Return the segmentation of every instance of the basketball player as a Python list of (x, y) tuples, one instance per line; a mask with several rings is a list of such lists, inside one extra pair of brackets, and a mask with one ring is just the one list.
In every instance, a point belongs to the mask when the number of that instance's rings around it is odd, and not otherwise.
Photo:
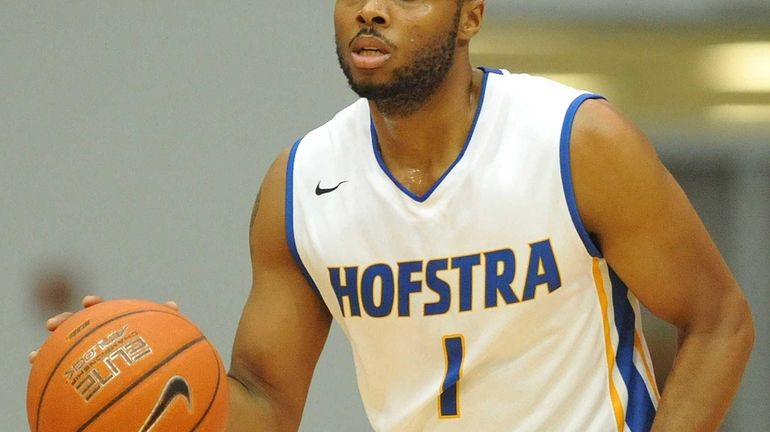
[[(243, 311), (232, 354), (230, 432), (297, 430), (311, 378), (333, 318), (337, 320), (352, 344), (361, 394), (373, 428), (379, 431), (716, 431), (737, 389), (753, 343), (753, 324), (744, 296), (685, 195), (661, 163), (645, 137), (601, 98), (540, 78), (493, 69), (473, 69), (469, 62), (469, 42), (483, 24), (484, 0), (337, 0), (334, 14), (338, 60), (353, 90), (362, 97), (279, 156), (267, 173), (253, 211), (250, 236), (254, 284)], [(659, 397), (643, 335), (637, 299), (680, 330), (680, 348), (663, 394)], [(48, 321), (54, 329), (67, 314)]]

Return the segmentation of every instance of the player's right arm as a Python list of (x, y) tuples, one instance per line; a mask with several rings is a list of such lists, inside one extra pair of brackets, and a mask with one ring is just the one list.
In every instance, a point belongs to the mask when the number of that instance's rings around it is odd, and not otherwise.
[(317, 361), (327, 337), (332, 317), (323, 303), (307, 282), (289, 250), (285, 227), (284, 210), (286, 170), (288, 155), (286, 150), (276, 160), (267, 173), (254, 206), (250, 231), (250, 245), (253, 275), (252, 288), (243, 310), (233, 346), (230, 376), (230, 416), (227, 432), (298, 430), (311, 378)]
[[(227, 432), (284, 431), (298, 429), (311, 379), (316, 363), (327, 337), (332, 317), (323, 303), (308, 284), (289, 251), (286, 235), (284, 217), (285, 180), (288, 152), (284, 152), (278, 157), (269, 170), (263, 182), (253, 210), (250, 231), (250, 245), (253, 274), (252, 288), (244, 307), (235, 338), (229, 375), (230, 407)], [(73, 313), (65, 312), (49, 319), (45, 325), (52, 332)], [(86, 296), (82, 306), (89, 307), (104, 301), (100, 296)], [(30, 363), (34, 361), (38, 351), (29, 354)], [(167, 306), (177, 309), (175, 302), (167, 302)]]

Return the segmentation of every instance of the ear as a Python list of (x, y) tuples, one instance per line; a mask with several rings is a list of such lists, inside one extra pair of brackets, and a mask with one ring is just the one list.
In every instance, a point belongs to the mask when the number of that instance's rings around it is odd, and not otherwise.
[(458, 34), (458, 40), (467, 42), (472, 38), (480, 31), (484, 16), (485, 0), (463, 0), (463, 4), (461, 12)]

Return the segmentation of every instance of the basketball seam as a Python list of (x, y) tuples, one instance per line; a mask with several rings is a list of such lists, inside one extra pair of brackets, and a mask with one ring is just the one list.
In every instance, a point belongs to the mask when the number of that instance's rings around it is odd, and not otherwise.
[(195, 432), (206, 417), (211, 409), (218, 394), (220, 388), (219, 387), (221, 379), (220, 367), (222, 367), (222, 364), (213, 345), (209, 344), (209, 345), (216, 360), (217, 372), (217, 379), (215, 388), (214, 393), (206, 409), (199, 420), (193, 427), (189, 432)]
[(51, 371), (42, 390), (38, 403), (36, 412), (35, 431), (39, 431), (40, 415), (44, 397), (51, 380), (61, 364), (70, 352), (74, 350), (83, 340), (104, 326), (114, 321), (127, 316), (147, 312), (156, 312), (179, 316), (178, 314), (169, 311), (146, 309), (128, 312), (110, 319), (98, 325), (86, 333), (83, 334), (81, 338), (62, 354), (59, 360)]
[(203, 336), (201, 336), (196, 339), (192, 340), (181, 347), (157, 364), (128, 386), (119, 394), (106, 404), (87, 421), (81, 427), (76, 430), (76, 432), (82, 432), (107, 410), (116, 403), (137, 386), (163, 366), (172, 360), (180, 354), (196, 344), (207, 339)]

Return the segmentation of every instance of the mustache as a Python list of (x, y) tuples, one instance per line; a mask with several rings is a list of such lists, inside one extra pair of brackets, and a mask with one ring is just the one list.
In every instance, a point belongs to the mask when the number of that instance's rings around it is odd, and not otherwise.
[(364, 27), (350, 40), (349, 46), (358, 38), (362, 36), (366, 36), (375, 37), (379, 39), (384, 42), (387, 46), (391, 48), (395, 48), (395, 45), (388, 39), (377, 30), (373, 27)]

